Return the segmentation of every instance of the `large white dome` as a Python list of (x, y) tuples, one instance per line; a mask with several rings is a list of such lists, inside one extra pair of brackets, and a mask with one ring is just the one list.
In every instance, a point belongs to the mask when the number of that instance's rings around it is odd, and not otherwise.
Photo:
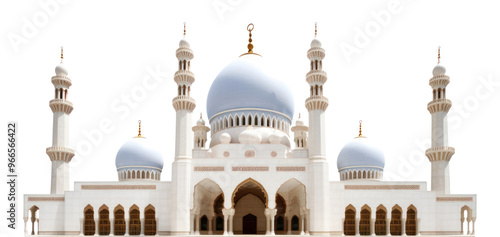
[(147, 139), (143, 137), (136, 137), (124, 143), (117, 153), (115, 162), (117, 170), (125, 168), (132, 168), (154, 170), (162, 170), (164, 161), (160, 153), (153, 148), (149, 145)]
[(382, 150), (370, 143), (370, 141), (365, 137), (357, 137), (345, 145), (340, 152), (338, 156), (337, 163), (338, 170), (341, 171), (347, 169), (372, 169), (383, 170), (385, 165), (385, 157)]
[(265, 72), (262, 57), (254, 54), (248, 54), (238, 58), (238, 59), (228, 65), (221, 71), (212, 84), (207, 99), (207, 113), (209, 118), (218, 113), (230, 110), (254, 108), (269, 110), (278, 112), (286, 115), (293, 120), (294, 106), (293, 94), (286, 84), (272, 78)]

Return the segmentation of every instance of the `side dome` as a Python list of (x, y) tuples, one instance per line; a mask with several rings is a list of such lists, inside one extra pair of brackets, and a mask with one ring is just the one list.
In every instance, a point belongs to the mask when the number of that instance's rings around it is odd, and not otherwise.
[(162, 170), (164, 162), (161, 154), (149, 145), (147, 139), (143, 137), (136, 137), (123, 144), (117, 153), (115, 163), (119, 176), (119, 180), (138, 179), (148, 179), (159, 180), (159, 176)]
[(383, 170), (385, 166), (385, 157), (382, 150), (371, 144), (369, 140), (365, 137), (356, 137), (355, 139), (349, 142), (343, 147), (338, 156), (337, 163), (338, 170), (341, 176), (341, 180), (358, 179), (381, 179), (383, 174)]
[(294, 100), (292, 92), (285, 84), (270, 77), (264, 70), (261, 56), (250, 54), (240, 57), (236, 60), (225, 67), (218, 75), (212, 84), (207, 97), (207, 113), (209, 118), (219, 113), (230, 110), (254, 108), (275, 111), (281, 113), (292, 119), (294, 111)]

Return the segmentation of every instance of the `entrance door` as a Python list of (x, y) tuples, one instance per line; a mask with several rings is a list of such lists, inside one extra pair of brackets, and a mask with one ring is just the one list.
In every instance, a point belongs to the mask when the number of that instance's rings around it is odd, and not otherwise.
[(243, 234), (257, 234), (257, 217), (251, 214), (248, 214), (243, 217)]

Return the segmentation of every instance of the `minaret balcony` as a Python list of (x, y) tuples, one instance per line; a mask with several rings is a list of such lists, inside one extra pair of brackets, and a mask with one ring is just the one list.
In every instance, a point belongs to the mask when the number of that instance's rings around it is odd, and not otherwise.
[(329, 104), (328, 98), (327, 98), (323, 96), (311, 96), (305, 100), (305, 105), (308, 111), (317, 110), (321, 110), (325, 111)]
[(450, 78), (446, 75), (439, 75), (432, 77), (429, 81), (429, 85), (434, 88), (434, 87), (439, 86), (445, 87), (449, 84), (450, 80)]
[(196, 105), (196, 103), (194, 99), (188, 96), (180, 95), (181, 96), (174, 97), (172, 101), (173, 106), (176, 111), (183, 110), (188, 110), (191, 112), (195, 109)]
[(69, 115), (72, 111), (73, 109), (73, 105), (70, 101), (63, 99), (54, 99), (49, 102), (49, 105), (53, 113), (58, 112), (63, 112)]
[(182, 82), (192, 84), (195, 82), (195, 78), (193, 73), (191, 71), (185, 70), (178, 70), (174, 75), (174, 81), (178, 84)]
[(309, 60), (316, 59), (323, 59), (325, 56), (325, 50), (323, 48), (317, 47), (312, 47), (314, 48), (310, 48), (307, 53), (307, 56)]
[(176, 57), (179, 59), (183, 59), (190, 60), (194, 58), (194, 56), (193, 51), (189, 48), (185, 47), (181, 47), (176, 50)]
[(451, 100), (447, 99), (437, 99), (428, 103), (427, 109), (431, 114), (433, 113), (442, 111), (447, 112), (449, 111), (452, 105), (452, 104)]
[(49, 157), (51, 161), (61, 161), (70, 162), (74, 155), (75, 155), (75, 151), (72, 149), (65, 147), (50, 147), (46, 149), (46, 153)]
[(309, 84), (318, 83), (324, 84), (327, 80), (327, 74), (325, 71), (321, 70), (310, 70), (306, 75), (306, 80)]
[(61, 76), (57, 75), (52, 77), (51, 81), (54, 86), (61, 85), (66, 86), (64, 87), (69, 88), (72, 84), (72, 82), (69, 77), (65, 76)]
[(433, 162), (434, 161), (450, 161), (455, 152), (455, 149), (452, 147), (447, 146), (443, 146), (441, 147), (434, 147), (427, 149), (425, 153), (429, 160), (429, 161)]

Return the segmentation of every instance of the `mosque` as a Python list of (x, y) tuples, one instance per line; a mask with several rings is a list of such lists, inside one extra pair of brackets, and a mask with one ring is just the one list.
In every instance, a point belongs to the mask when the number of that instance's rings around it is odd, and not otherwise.
[(139, 133), (119, 148), (116, 157), (117, 181), (89, 182), (75, 182), (73, 191), (69, 189), (69, 165), (75, 153), (70, 147), (68, 126), (73, 105), (66, 97), (72, 83), (62, 62), (56, 68), (51, 81), (55, 88), (54, 98), (49, 103), (53, 116), (53, 145), (45, 150), (52, 163), (51, 194), (28, 194), (24, 196), (24, 235), (102, 236), (165, 235), (252, 235), (405, 236), (416, 235), (439, 236), (475, 235), (476, 195), (450, 194), (449, 164), (455, 149), (447, 144), (447, 114), (453, 103), (446, 96), (446, 87), (450, 81), (444, 66), (438, 63), (433, 69), (429, 84), (432, 88), (432, 99), (427, 106), (432, 118), (432, 146), (425, 152), (432, 166), (431, 190), (427, 190), (427, 182), (383, 181), (385, 161), (384, 153), (363, 136), (360, 123), (359, 135), (346, 144), (336, 158), (340, 181), (329, 181), (329, 164), (334, 156), (326, 154), (325, 125), (326, 121), (325, 112), (330, 102), (322, 93), (328, 76), (322, 68), (325, 52), (315, 34), (307, 54), (310, 70), (304, 77), (310, 88), (310, 96), (305, 100), (309, 121), (294, 120), (293, 92), (266, 73), (261, 56), (253, 51), (252, 37), (253, 23), (247, 27), (250, 34), (248, 50), (223, 69), (214, 80), (207, 97), (208, 124), (201, 117), (194, 125), (192, 118), (196, 103), (189, 93), (196, 79), (190, 68), (194, 54), (184, 34), (176, 51), (178, 69), (173, 78), (178, 86), (172, 104), (176, 114), (175, 148), (171, 181), (161, 177), (164, 159), (159, 152), (148, 144), (148, 139), (142, 136), (139, 123)]

